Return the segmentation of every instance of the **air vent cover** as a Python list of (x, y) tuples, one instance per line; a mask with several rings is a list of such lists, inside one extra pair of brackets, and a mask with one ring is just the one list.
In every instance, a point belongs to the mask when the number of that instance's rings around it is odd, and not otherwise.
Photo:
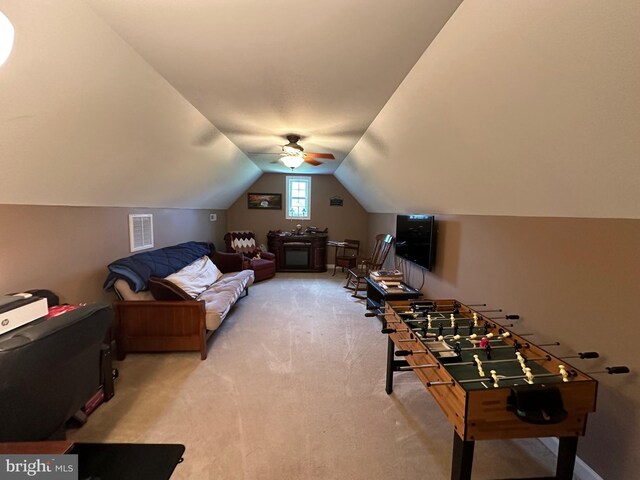
[(153, 237), (153, 214), (129, 214), (129, 221), (130, 251), (133, 252), (146, 249), (153, 248), (154, 244)]

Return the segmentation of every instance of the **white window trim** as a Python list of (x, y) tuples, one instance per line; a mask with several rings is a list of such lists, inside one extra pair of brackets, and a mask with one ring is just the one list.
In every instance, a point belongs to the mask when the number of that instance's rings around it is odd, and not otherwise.
[[(286, 176), (286, 209), (285, 218), (295, 220), (311, 220), (311, 176)], [(306, 181), (307, 185), (307, 215), (304, 217), (296, 216), (292, 216), (289, 214), (290, 210), (290, 188), (292, 180), (302, 180)]]

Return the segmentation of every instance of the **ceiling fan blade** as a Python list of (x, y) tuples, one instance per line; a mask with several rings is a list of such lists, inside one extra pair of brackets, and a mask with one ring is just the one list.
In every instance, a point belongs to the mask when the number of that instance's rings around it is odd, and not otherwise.
[(314, 158), (331, 159), (335, 159), (335, 155), (328, 153), (321, 153), (305, 152), (305, 156), (306, 156)]
[(273, 164), (277, 164), (281, 163), (279, 159), (278, 160), (274, 160), (268, 163)]
[(305, 156), (304, 161), (304, 162), (308, 163), (314, 166), (317, 166), (322, 164), (324, 162), (320, 162), (311, 158), (306, 158)]
[(246, 154), (249, 155), (253, 156), (257, 155), (282, 155), (282, 153), (261, 152), (250, 152)]

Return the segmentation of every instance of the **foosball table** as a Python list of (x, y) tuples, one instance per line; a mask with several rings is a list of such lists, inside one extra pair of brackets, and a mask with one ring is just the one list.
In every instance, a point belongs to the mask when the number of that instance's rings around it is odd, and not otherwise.
[[(492, 310), (478, 310), (452, 299), (441, 300), (391, 301), (386, 303), (383, 310), (366, 316), (382, 315), (384, 327), (382, 331), (388, 335), (386, 393), (393, 393), (393, 372), (412, 370), (430, 392), (454, 428), (452, 480), (471, 479), (474, 444), (477, 440), (542, 437), (560, 437), (555, 479), (571, 480), (575, 462), (578, 438), (585, 434), (588, 413), (595, 412), (598, 381), (564, 361), (568, 359), (598, 358), (597, 352), (587, 352), (561, 359), (528, 340), (496, 322), (496, 318), (517, 319), (518, 315), (486, 316)], [(607, 367), (606, 373), (628, 373), (627, 367)]]

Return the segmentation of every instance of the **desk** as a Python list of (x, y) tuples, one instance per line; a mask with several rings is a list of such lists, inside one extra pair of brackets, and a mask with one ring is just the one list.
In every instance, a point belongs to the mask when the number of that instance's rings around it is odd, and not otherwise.
[(384, 309), (385, 302), (388, 301), (407, 300), (420, 298), (423, 294), (419, 291), (401, 282), (401, 289), (386, 290), (379, 285), (378, 282), (374, 281), (369, 278), (366, 278), (367, 288), (367, 297), (366, 306), (367, 310)]
[(178, 444), (124, 444), (74, 443), (67, 441), (46, 441), (44, 442), (30, 442), (0, 443), (0, 454), (32, 454), (36, 455), (71, 454), (78, 454), (79, 479), (122, 480), (169, 480), (177, 464), (181, 462), (185, 447)]

